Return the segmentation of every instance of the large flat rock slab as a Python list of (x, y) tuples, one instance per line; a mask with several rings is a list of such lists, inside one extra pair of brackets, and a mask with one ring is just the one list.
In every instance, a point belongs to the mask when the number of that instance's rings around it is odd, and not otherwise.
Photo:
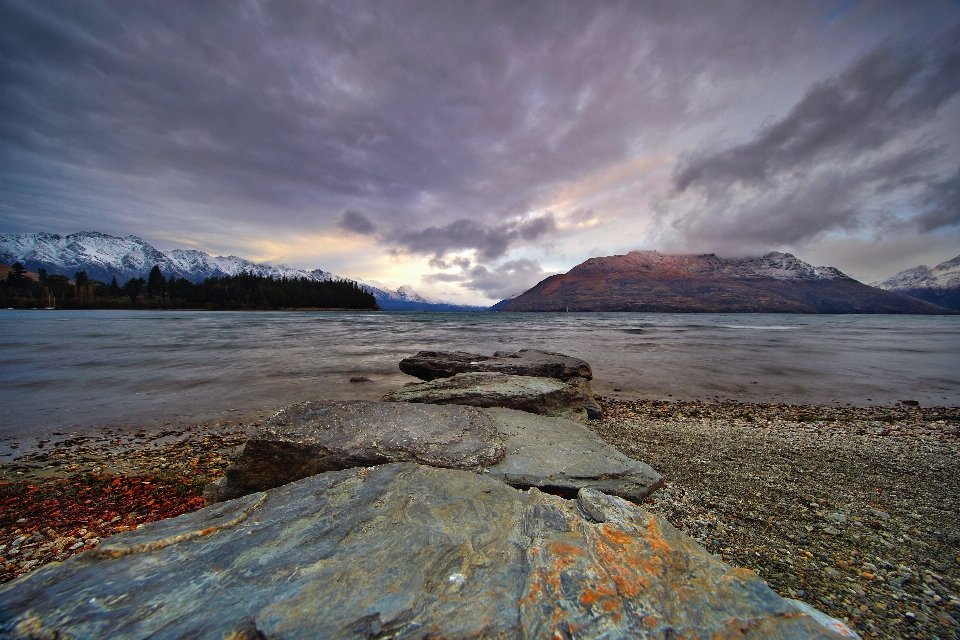
[(249, 438), (234, 457), (223, 478), (208, 486), (204, 496), (209, 504), (276, 487), (321, 472), (410, 460), (429, 466), (467, 469), (485, 472), (508, 484), (570, 494), (583, 487), (593, 487), (638, 502), (662, 485), (662, 477), (647, 465), (627, 457), (582, 426), (569, 420), (540, 416), (516, 410), (449, 405), (361, 402), (316, 401), (292, 405), (272, 417)]
[(91, 551), (45, 567), (0, 587), (0, 636), (16, 638), (259, 638), (284, 639), (400, 637), (585, 638), (589, 637), (816, 639), (840, 638), (772, 591), (752, 572), (728, 567), (662, 519), (626, 501), (586, 489), (576, 501), (537, 492), (520, 492), (482, 474), (400, 463), (377, 467), (330, 472), (113, 537)]
[(485, 473), (515, 487), (536, 487), (542, 490), (563, 495), (575, 495), (582, 488), (591, 488), (639, 503), (663, 484), (663, 477), (647, 464), (630, 458), (602, 440), (595, 433), (576, 423), (565, 419), (538, 416), (507, 409), (488, 409), (499, 432), (505, 440), (506, 454), (500, 462), (485, 469)]
[(459, 373), (482, 372), (496, 372), (514, 375), (552, 378), (567, 380), (578, 377), (591, 381), (593, 374), (589, 364), (583, 360), (562, 354), (532, 349), (525, 349), (515, 352), (496, 352), (493, 357), (461, 352), (422, 351), (414, 356), (403, 359), (399, 364), (400, 371), (426, 381), (453, 376)]
[(490, 416), (481, 410), (464, 406), (414, 405), (357, 401), (317, 401), (295, 404), (280, 411), (254, 432), (233, 458), (233, 462), (222, 479), (208, 486), (204, 496), (209, 503), (231, 499), (257, 491), (265, 490), (326, 471), (404, 461), (411, 461), (438, 467), (475, 469), (497, 463), (505, 454), (504, 442)]
[(521, 376), (490, 372), (459, 373), (457, 375), (421, 383), (411, 383), (382, 397), (380, 401), (439, 404), (456, 404), (483, 407), (499, 407), (513, 409), (541, 415), (563, 417), (575, 420), (581, 420), (587, 417), (585, 393), (583, 386), (552, 378)]

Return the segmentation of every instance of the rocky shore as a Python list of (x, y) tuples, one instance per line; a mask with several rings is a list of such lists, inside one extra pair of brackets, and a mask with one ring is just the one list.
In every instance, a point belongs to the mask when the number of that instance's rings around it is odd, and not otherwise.
[(603, 401), (605, 418), (587, 424), (605, 440), (632, 457), (646, 461), (666, 478), (665, 486), (644, 504), (731, 564), (755, 570), (777, 593), (807, 601), (830, 615), (847, 621), (866, 638), (960, 638), (960, 409), (903, 406), (863, 408), (732, 403), (620, 402)]
[(103, 429), (99, 433), (83, 435), (66, 434), (36, 443), (12, 443), (7, 446), (23, 452), (15, 461), (0, 463), (0, 582), (6, 582), (49, 563), (62, 560), (96, 546), (104, 538), (149, 523), (203, 508), (202, 490), (207, 483), (223, 475), (231, 451), (246, 440), (243, 422), (223, 421), (155, 432)]
[[(848, 620), (865, 637), (955, 637), (960, 627), (960, 539), (958, 535), (960, 447), (958, 409), (809, 407), (731, 403), (620, 402), (603, 400), (604, 418), (583, 423), (617, 449), (656, 468), (666, 479), (666, 485), (643, 504), (732, 565), (754, 569), (777, 593), (809, 602), (832, 616)], [(105, 431), (101, 436), (48, 442), (0, 468), (0, 549), (4, 581), (97, 545), (110, 534), (199, 508), (203, 484), (223, 474), (231, 450), (246, 439), (247, 429), (258, 425), (225, 422), (154, 434)], [(78, 515), (63, 523), (63, 513)]]

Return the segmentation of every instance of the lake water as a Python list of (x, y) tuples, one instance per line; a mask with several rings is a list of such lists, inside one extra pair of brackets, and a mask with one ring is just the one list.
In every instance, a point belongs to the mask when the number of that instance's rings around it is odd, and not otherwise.
[[(556, 351), (583, 358), (593, 366), (596, 392), (621, 398), (736, 399), (744, 401), (870, 405), (889, 404), (909, 398), (926, 405), (960, 405), (960, 316), (824, 316), (757, 314), (530, 313), (236, 312), (24, 311), (0, 310), (0, 436), (27, 436), (106, 425), (147, 426), (266, 415), (289, 404), (309, 399), (373, 399), (413, 379), (397, 370), (398, 361), (423, 349), (481, 352), (535, 348)], [(373, 383), (349, 383), (350, 376), (369, 376)]]

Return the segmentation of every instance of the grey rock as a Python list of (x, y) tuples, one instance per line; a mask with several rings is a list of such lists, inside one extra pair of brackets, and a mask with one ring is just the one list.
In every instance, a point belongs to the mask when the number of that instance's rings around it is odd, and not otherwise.
[(18, 638), (272, 638), (583, 637), (840, 638), (775, 593), (752, 572), (727, 566), (659, 517), (620, 499), (584, 490), (585, 499), (601, 512), (603, 522), (583, 517), (575, 502), (536, 491), (521, 492), (476, 473), (402, 463), (326, 473), (112, 537), (97, 549), (42, 568), (0, 587), (0, 636)]
[(275, 415), (254, 433), (236, 453), (223, 478), (205, 488), (204, 497), (209, 504), (276, 487), (321, 472), (401, 461), (412, 461), (431, 466), (481, 470), (508, 484), (574, 495), (582, 487), (592, 487), (638, 502), (662, 485), (662, 477), (648, 465), (628, 458), (587, 429), (572, 421), (498, 408), (483, 409), (459, 405), (318, 401), (293, 405)]
[(591, 397), (587, 391), (589, 383), (580, 377), (573, 380), (583, 381), (583, 384), (573, 384), (553, 378), (520, 376), (489, 372), (460, 373), (448, 378), (441, 378), (426, 382), (410, 384), (382, 396), (381, 401), (439, 404), (456, 404), (483, 407), (503, 407), (541, 415), (564, 417), (570, 419), (581, 420), (587, 417), (586, 398)]
[(224, 477), (205, 488), (204, 497), (209, 504), (272, 488), (326, 471), (404, 461), (412, 461), (432, 466), (471, 469), (487, 466), (501, 460), (505, 453), (503, 440), (489, 415), (481, 410), (464, 406), (413, 405), (396, 403), (317, 401), (292, 405), (277, 413), (253, 433), (234, 455)]
[(842, 621), (832, 617), (818, 610), (806, 603), (798, 600), (788, 598), (786, 600), (796, 608), (801, 613), (809, 615), (827, 629), (843, 637), (854, 640), (861, 640), (861, 636), (853, 630)]
[(506, 454), (500, 462), (485, 469), (485, 473), (515, 487), (536, 487), (544, 491), (570, 496), (582, 488), (591, 488), (638, 503), (663, 485), (663, 477), (647, 464), (629, 458), (581, 425), (565, 419), (539, 416), (507, 409), (487, 409), (505, 441)]
[(456, 375), (458, 373), (483, 372), (496, 372), (514, 375), (554, 378), (564, 380), (578, 377), (590, 380), (593, 376), (589, 364), (580, 359), (557, 353), (530, 349), (526, 349), (515, 352), (496, 352), (493, 357), (461, 352), (422, 351), (414, 356), (403, 359), (399, 365), (400, 371), (427, 381)]
[(602, 419), (603, 415), (602, 409), (593, 391), (589, 380), (585, 378), (577, 377), (569, 380), (568, 383), (579, 390), (583, 398), (585, 411), (589, 420), (597, 420)]

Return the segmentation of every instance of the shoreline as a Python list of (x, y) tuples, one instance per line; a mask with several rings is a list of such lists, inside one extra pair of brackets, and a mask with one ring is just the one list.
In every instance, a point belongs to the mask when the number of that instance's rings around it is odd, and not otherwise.
[(0, 463), (0, 583), (4, 583), (51, 562), (56, 562), (96, 546), (103, 538), (152, 522), (203, 508), (202, 490), (209, 482), (223, 475), (232, 450), (247, 439), (243, 421), (224, 420), (161, 430), (102, 428), (94, 434), (68, 434), (58, 439), (44, 439), (12, 461)]
[[(625, 454), (649, 464), (665, 477), (665, 486), (646, 500), (643, 506), (665, 518), (730, 564), (755, 570), (779, 594), (804, 600), (833, 616), (846, 620), (868, 638), (952, 636), (960, 619), (960, 520), (960, 408), (856, 407), (737, 402), (626, 400), (603, 397), (604, 418), (584, 424)], [(0, 467), (0, 583), (97, 545), (102, 538), (149, 522), (202, 508), (202, 486), (222, 475), (232, 450), (246, 439), (247, 429), (260, 425), (262, 419), (245, 421), (228, 419), (157, 431), (104, 428), (97, 434), (50, 439)]]
[(954, 637), (960, 620), (960, 488), (960, 408), (877, 407), (869, 408), (727, 402), (605, 402), (605, 418), (587, 424), (603, 439), (630, 456), (650, 464), (665, 477), (665, 486), (643, 504), (732, 565), (753, 569), (781, 596), (799, 598), (850, 624), (866, 638), (901, 638)]

